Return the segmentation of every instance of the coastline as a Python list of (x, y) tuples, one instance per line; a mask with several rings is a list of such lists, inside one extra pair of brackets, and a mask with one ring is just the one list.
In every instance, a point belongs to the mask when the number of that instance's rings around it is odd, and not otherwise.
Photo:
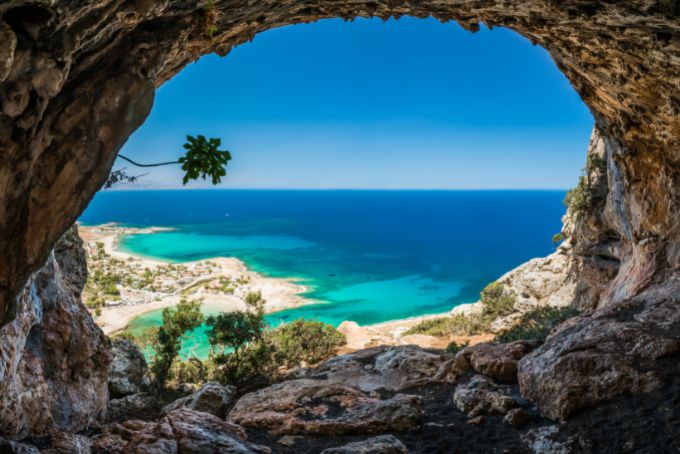
[[(126, 329), (133, 319), (149, 312), (177, 305), (182, 298), (200, 299), (202, 306), (225, 312), (246, 309), (245, 294), (259, 290), (266, 301), (265, 312), (272, 313), (318, 302), (302, 296), (308, 289), (290, 279), (267, 277), (249, 269), (243, 261), (233, 257), (219, 257), (186, 262), (179, 264), (124, 251), (119, 248), (120, 241), (124, 235), (145, 234), (176, 230), (168, 227), (151, 227), (141, 228), (127, 227), (112, 223), (89, 226), (79, 225), (79, 231), (88, 252), (88, 263), (96, 270), (109, 260), (118, 267), (125, 266), (125, 273), (143, 275), (148, 270), (163, 275), (165, 290), (153, 291), (136, 289), (123, 285), (119, 286), (121, 294), (118, 301), (108, 302), (100, 308), (95, 320), (105, 333), (109, 335)], [(343, 353), (381, 345), (403, 345), (414, 344), (426, 348), (444, 348), (452, 341), (460, 341), (460, 338), (440, 337), (425, 335), (405, 335), (410, 328), (423, 321), (459, 313), (465, 313), (477, 310), (477, 303), (458, 305), (450, 311), (439, 313), (422, 315), (361, 326), (350, 320), (343, 321), (337, 328), (346, 336), (347, 344), (339, 353)], [(223, 280), (246, 282), (229, 295), (213, 291), (206, 284)], [(465, 340), (475, 343), (485, 341), (485, 336), (476, 336)], [(169, 272), (181, 267), (181, 271), (174, 278)], [(191, 276), (187, 281), (185, 275)]]
[[(105, 258), (113, 259), (117, 265), (121, 262), (125, 265), (126, 271), (141, 274), (147, 269), (158, 274), (163, 273), (162, 284), (171, 291), (149, 291), (120, 286), (120, 300), (101, 307), (100, 314), (94, 319), (106, 334), (111, 334), (126, 328), (131, 320), (138, 316), (148, 312), (176, 305), (182, 298), (202, 300), (202, 304), (222, 311), (245, 310), (246, 306), (244, 300), (246, 293), (260, 291), (266, 301), (265, 312), (270, 313), (316, 303), (317, 301), (301, 296), (309, 289), (288, 279), (267, 277), (251, 270), (240, 259), (222, 257), (200, 260), (178, 264), (122, 251), (118, 247), (120, 239), (126, 235), (137, 234), (151, 234), (175, 229), (160, 227), (139, 228), (125, 227), (114, 224), (104, 224), (95, 226), (87, 226), (79, 225), (79, 231), (88, 251), (88, 265), (96, 263), (93, 257), (98, 253), (97, 249), (101, 247)], [(230, 295), (210, 290), (206, 284), (222, 279), (241, 282)], [(189, 276), (189, 279), (176, 279), (169, 275), (168, 270), (173, 270), (180, 266), (183, 274)]]

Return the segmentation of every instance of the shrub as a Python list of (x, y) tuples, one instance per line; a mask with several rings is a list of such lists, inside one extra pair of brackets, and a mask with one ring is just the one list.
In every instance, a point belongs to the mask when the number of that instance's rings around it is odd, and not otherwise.
[(266, 300), (263, 299), (260, 291), (256, 292), (249, 292), (245, 298), (245, 302), (247, 306), (256, 310), (262, 310)]
[(238, 358), (246, 344), (260, 340), (266, 325), (263, 315), (259, 312), (239, 311), (234, 311), (227, 313), (222, 313), (214, 317), (209, 317), (206, 322), (209, 327), (207, 335), (210, 344), (214, 354), (220, 355), (229, 352)]
[(483, 309), (483, 313), (494, 318), (508, 315), (513, 312), (516, 300), (515, 296), (507, 291), (502, 283), (498, 282), (494, 282), (487, 285), (482, 291), (480, 295), (480, 299)]
[(576, 187), (572, 190), (568, 191), (563, 201), (564, 205), (577, 215), (591, 209), (597, 201), (592, 187), (590, 183), (590, 175), (596, 172), (605, 173), (607, 168), (606, 160), (596, 155), (588, 155), (586, 165), (582, 170)]
[(532, 310), (524, 314), (518, 323), (496, 337), (496, 341), (505, 343), (517, 340), (537, 340), (544, 341), (547, 337), (553, 328), (568, 319), (578, 315), (578, 311), (570, 307), (553, 307), (547, 306)]
[(456, 314), (449, 316), (424, 321), (413, 327), (406, 332), (405, 335), (418, 334), (422, 334), (434, 336), (469, 336), (481, 334), (488, 331), (491, 323), (494, 319), (487, 314), (483, 313), (461, 314)]
[(273, 348), (268, 342), (261, 340), (249, 344), (244, 348), (238, 356), (233, 354), (226, 353), (211, 356), (210, 360), (214, 365), (214, 369), (211, 378), (223, 384), (228, 384), (250, 388), (268, 384), (276, 373), (277, 366), (273, 360)]
[(426, 320), (408, 330), (405, 334), (423, 334), (435, 336), (468, 336), (482, 334), (489, 331), (491, 323), (497, 318), (508, 315), (513, 312), (516, 299), (514, 295), (507, 291), (502, 283), (494, 282), (485, 287), (480, 294), (480, 300), (483, 311), (469, 314), (457, 314), (445, 317)]
[(338, 347), (346, 344), (345, 336), (331, 325), (318, 321), (305, 320), (301, 318), (292, 322), (282, 325), (267, 333), (267, 340), (272, 346), (275, 353), (275, 360), (277, 365), (287, 368), (299, 367), (302, 363), (315, 364), (327, 359), (333, 355)]
[(449, 343), (445, 349), (447, 353), (455, 354), (459, 352), (469, 345), (469, 341), (462, 344), (460, 344), (454, 341), (454, 342)]
[(152, 364), (150, 369), (154, 378), (154, 384), (157, 389), (164, 389), (167, 382), (172, 364), (177, 357), (181, 346), (181, 340), (186, 332), (199, 326), (203, 320), (203, 316), (200, 310), (200, 302), (181, 300), (179, 304), (173, 308), (165, 308), (162, 313), (163, 323), (161, 327), (152, 331), (151, 346), (155, 353)]
[(197, 358), (193, 357), (185, 360), (176, 359), (173, 363), (169, 376), (170, 376), (174, 384), (190, 383), (195, 384), (201, 384), (205, 382), (209, 376), (210, 362), (204, 362)]

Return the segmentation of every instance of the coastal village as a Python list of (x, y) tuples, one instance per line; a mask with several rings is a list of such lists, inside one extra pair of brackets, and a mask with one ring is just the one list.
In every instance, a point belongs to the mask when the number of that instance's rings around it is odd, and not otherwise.
[[(84, 302), (98, 324), (106, 334), (121, 333), (133, 319), (148, 312), (176, 305), (181, 299), (200, 300), (203, 306), (222, 312), (246, 309), (245, 298), (249, 292), (260, 292), (265, 302), (264, 312), (270, 313), (318, 302), (305, 297), (306, 288), (291, 280), (267, 277), (248, 269), (244, 263), (236, 258), (221, 257), (182, 263), (171, 263), (127, 253), (119, 249), (119, 241), (124, 235), (151, 234), (169, 229), (163, 228), (136, 228), (107, 224), (96, 226), (79, 226), (79, 233), (83, 240), (86, 251), (89, 277), (82, 296)], [(438, 314), (388, 322), (368, 326), (360, 326), (352, 321), (345, 321), (338, 328), (348, 339), (344, 352), (381, 345), (403, 345), (414, 344), (423, 347), (445, 348), (453, 339), (449, 336), (433, 336), (421, 334), (406, 334), (408, 330), (422, 321), (438, 317), (443, 314)], [(489, 334), (463, 339), (467, 343), (476, 343), (488, 340)]]

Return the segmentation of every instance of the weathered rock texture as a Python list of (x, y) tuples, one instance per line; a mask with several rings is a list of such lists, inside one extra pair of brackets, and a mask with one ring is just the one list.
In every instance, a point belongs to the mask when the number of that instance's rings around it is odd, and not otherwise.
[(223, 386), (216, 382), (207, 382), (196, 391), (190, 395), (179, 399), (169, 404), (162, 409), (162, 413), (165, 414), (180, 408), (185, 408), (212, 414), (219, 417), (223, 418), (236, 392), (235, 386)]
[(321, 454), (408, 454), (408, 450), (402, 442), (392, 435), (381, 435), (359, 442), (350, 443), (343, 446), (324, 450)]
[(119, 398), (133, 394), (140, 393), (145, 385), (149, 385), (149, 380), (147, 374), (147, 364), (143, 354), (135, 344), (125, 339), (120, 338), (112, 341), (112, 359), (108, 381), (109, 394), (111, 398)]
[(311, 434), (331, 436), (347, 434), (373, 434), (392, 431), (404, 431), (419, 427), (422, 416), (419, 396), (399, 394), (383, 399), (378, 395), (366, 393), (352, 387), (328, 382), (325, 380), (299, 379), (280, 383), (246, 395), (239, 399), (229, 414), (228, 420), (247, 427), (266, 429), (276, 435), (301, 434)]
[(43, 434), (56, 430), (79, 430), (86, 426), (105, 405), (107, 397), (107, 378), (110, 359), (108, 341), (93, 321), (79, 298), (84, 282), (85, 258), (84, 251), (74, 228), (64, 236), (48, 259), (47, 264), (30, 278), (28, 283), (17, 299), (18, 305), (15, 318), (0, 328), (0, 434), (11, 437), (21, 437), (31, 434)]
[[(21, 293), (32, 274), (48, 260), (52, 245), (75, 220), (107, 177), (118, 149), (149, 113), (155, 88), (202, 55), (213, 51), (223, 55), (260, 32), (278, 26), (335, 17), (434, 16), (444, 21), (453, 20), (474, 31), (480, 22), (512, 29), (547, 49), (592, 112), (596, 122), (590, 153), (602, 155), (605, 165), (588, 173), (592, 203), (579, 213), (571, 213), (565, 229), (578, 306), (606, 311), (594, 320), (584, 318), (521, 361), (520, 378), (525, 393), (545, 406), (544, 389), (537, 385), (539, 371), (559, 385), (558, 370), (567, 365), (588, 378), (573, 379), (569, 387), (582, 389), (596, 401), (611, 393), (594, 391), (607, 376), (637, 369), (635, 355), (616, 347), (619, 337), (614, 327), (623, 320), (614, 306), (624, 304), (628, 332), (643, 335), (655, 345), (666, 344), (665, 338), (677, 338), (676, 324), (668, 325), (663, 314), (676, 314), (680, 260), (680, 165), (680, 4), (675, 0), (639, 0), (602, 2), (598, 0), (368, 0), (200, 1), (98, 0), (48, 2), (9, 0), (0, 3), (0, 260), (0, 317), (3, 341), (15, 352), (24, 352), (28, 293)], [(96, 393), (53, 421), (70, 426), (83, 421), (85, 408), (98, 409), (100, 400)], [(3, 399), (21, 374), (10, 360), (20, 354), (4, 352), (1, 365)], [(95, 358), (97, 333), (85, 323), (77, 328), (79, 340), (90, 347), (78, 349), (78, 359)], [(19, 432), (46, 427), (24, 423), (23, 402), (3, 407), (4, 414), (19, 414), (7, 432)], [(594, 369), (586, 351), (598, 356), (593, 340), (607, 346), (607, 359)], [(621, 377), (619, 391), (647, 389), (638, 380)], [(49, 388), (50, 378), (38, 371), (35, 386)], [(673, 347), (656, 348), (648, 358), (672, 353)], [(60, 349), (64, 338), (43, 345)], [(567, 414), (563, 410), (544, 408), (550, 414)], [(55, 369), (80, 368), (73, 362)], [(32, 277), (28, 287), (35, 287), (39, 274)], [(34, 330), (34, 336), (42, 336), (43, 328)]]
[(261, 454), (272, 453), (269, 448), (247, 442), (243, 428), (225, 421), (210, 414), (186, 409), (179, 409), (171, 412), (157, 422), (148, 422), (137, 420), (127, 421), (121, 424), (112, 424), (104, 427), (103, 432), (92, 440), (92, 452), (112, 454), (143, 453), (155, 453), (174, 454), (179, 453), (194, 454), (217, 453), (252, 454)]

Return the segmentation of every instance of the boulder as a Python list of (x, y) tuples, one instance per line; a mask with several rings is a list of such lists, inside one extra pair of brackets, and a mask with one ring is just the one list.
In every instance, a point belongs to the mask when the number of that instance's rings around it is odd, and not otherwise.
[(434, 350), (428, 350), (412, 345), (394, 347), (380, 347), (363, 350), (335, 357), (320, 365), (317, 369), (310, 371), (311, 377), (316, 378), (324, 378), (330, 383), (337, 383), (347, 385), (368, 392), (380, 389), (399, 391), (412, 387), (432, 384), (455, 383), (457, 377), (467, 369), (463, 361), (453, 355)]
[(457, 408), (472, 418), (485, 414), (496, 413), (496, 414), (505, 415), (512, 409), (518, 406), (517, 401), (507, 393), (486, 377), (477, 375), (473, 377), (468, 383), (460, 385), (456, 388), (453, 397), (453, 401)]
[(35, 447), (31, 445), (8, 440), (0, 437), (0, 452), (4, 454), (40, 454), (40, 451)]
[(73, 434), (62, 432), (51, 437), (50, 449), (40, 451), (43, 454), (91, 454), (91, 443), (90, 439), (82, 435)]
[(532, 429), (522, 436), (522, 442), (535, 454), (556, 454), (589, 453), (593, 451), (590, 448), (589, 443), (579, 436), (560, 437), (558, 426), (546, 426)]
[(77, 432), (88, 426), (105, 407), (107, 399), (107, 382), (110, 359), (109, 342), (80, 300), (80, 294), (87, 274), (85, 252), (75, 227), (65, 234), (55, 247), (43, 268), (33, 274), (17, 299), (15, 317), (0, 327), (0, 435), (17, 439), (63, 431)]
[(246, 427), (266, 429), (277, 435), (311, 434), (331, 436), (352, 433), (363, 433), (370, 434), (388, 431), (405, 431), (419, 427), (422, 414), (419, 396), (398, 394), (382, 400), (376, 393), (370, 395), (358, 389), (344, 385), (316, 379), (298, 379), (280, 383), (248, 394), (239, 399), (229, 414), (228, 420)]
[(183, 408), (172, 411), (158, 421), (150, 422), (135, 420), (111, 424), (104, 427), (101, 434), (93, 438), (92, 450), (97, 453), (118, 454), (141, 453), (186, 454), (225, 453), (242, 454), (267, 454), (272, 452), (267, 447), (249, 443), (242, 428), (207, 413), (195, 411)]
[(514, 427), (520, 428), (527, 424), (531, 420), (531, 415), (525, 410), (521, 408), (516, 408), (511, 410), (505, 415), (504, 419), (506, 422)]
[(469, 361), (471, 366), (477, 373), (488, 376), (494, 380), (502, 382), (516, 382), (517, 378), (517, 367), (518, 361), (537, 346), (537, 342), (523, 341), (515, 341), (510, 343), (504, 344), (482, 343), (467, 347), (458, 354), (465, 357)]
[(118, 398), (138, 393), (142, 391), (142, 387), (149, 384), (149, 380), (147, 374), (147, 364), (143, 354), (134, 343), (122, 338), (117, 338), (112, 341), (112, 358), (108, 383), (109, 394), (111, 398)]
[(121, 421), (140, 416), (140, 414), (150, 414), (158, 407), (158, 401), (156, 397), (147, 393), (138, 393), (118, 399), (113, 399), (109, 401), (104, 418), (105, 421)]
[(590, 317), (577, 317), (566, 322), (540, 347), (520, 360), (518, 367), (518, 378), (521, 394), (538, 405), (540, 412), (552, 419), (564, 421), (576, 412), (618, 395), (628, 393), (645, 393), (661, 386), (664, 381), (664, 372), (658, 365), (662, 359), (680, 353), (680, 306), (675, 298), (669, 298), (667, 292), (650, 291), (642, 294), (639, 298), (599, 310)]
[(320, 454), (408, 454), (409, 452), (406, 446), (398, 439), (392, 435), (380, 435), (366, 440), (347, 444), (339, 447), (326, 449)]
[(162, 409), (162, 415), (179, 408), (184, 408), (209, 413), (222, 418), (225, 417), (227, 408), (231, 404), (237, 388), (230, 386), (223, 386), (216, 382), (207, 382), (192, 394), (186, 397), (178, 399)]

